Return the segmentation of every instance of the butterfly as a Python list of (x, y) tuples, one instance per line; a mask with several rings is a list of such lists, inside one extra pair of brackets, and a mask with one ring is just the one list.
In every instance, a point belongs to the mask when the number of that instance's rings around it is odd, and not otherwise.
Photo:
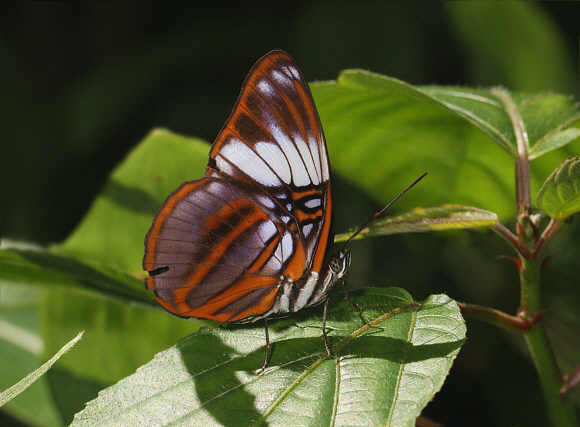
[[(184, 183), (172, 193), (158, 211), (146, 236), (143, 268), (150, 273), (145, 282), (147, 288), (155, 291), (157, 303), (176, 316), (207, 319), (219, 322), (251, 322), (261, 319), (265, 320), (266, 359), (260, 372), (267, 368), (269, 357), (268, 319), (286, 315), (323, 303), (322, 333), (327, 354), (332, 356), (325, 331), (329, 292), (338, 281), (345, 283), (351, 256), (345, 245), (332, 254), (332, 204), (330, 166), (323, 129), (307, 82), (294, 60), (282, 50), (274, 50), (261, 57), (247, 75), (240, 94), (231, 114), (211, 147), (205, 177)], [(349, 237), (348, 243), (368, 224), (425, 175), (423, 175)]]
[(329, 292), (337, 281), (345, 279), (351, 258), (349, 250), (343, 249), (330, 256), (332, 239), (332, 204), (330, 166), (323, 129), (307, 82), (294, 60), (282, 50), (274, 50), (261, 57), (247, 75), (240, 94), (231, 114), (211, 147), (207, 169), (204, 178), (184, 183), (171, 194), (156, 214), (145, 240), (144, 270), (149, 272), (145, 287), (155, 291), (157, 303), (174, 315), (207, 319), (219, 322), (250, 322), (265, 318), (266, 332), (266, 359), (263, 369), (267, 367), (269, 344), (267, 320), (326, 302), (323, 319), (325, 347), (330, 355), (325, 328)]

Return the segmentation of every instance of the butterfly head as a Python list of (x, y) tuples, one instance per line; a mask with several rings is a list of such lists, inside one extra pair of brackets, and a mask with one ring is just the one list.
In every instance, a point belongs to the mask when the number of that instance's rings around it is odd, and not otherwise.
[(334, 276), (335, 280), (345, 280), (347, 275), (347, 271), (350, 265), (351, 261), (351, 255), (350, 251), (345, 249), (341, 249), (340, 251), (332, 255), (329, 261), (329, 269), (330, 273)]

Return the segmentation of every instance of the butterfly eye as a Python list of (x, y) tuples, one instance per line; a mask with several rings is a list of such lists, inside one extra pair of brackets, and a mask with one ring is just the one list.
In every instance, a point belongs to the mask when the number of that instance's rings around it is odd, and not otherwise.
[(342, 250), (336, 255), (332, 257), (329, 263), (329, 267), (331, 272), (338, 277), (338, 279), (346, 278), (347, 270), (350, 264), (350, 252)]
[(332, 258), (329, 266), (331, 271), (335, 274), (339, 274), (340, 271), (342, 267), (342, 263), (341, 263), (340, 259), (336, 258)]

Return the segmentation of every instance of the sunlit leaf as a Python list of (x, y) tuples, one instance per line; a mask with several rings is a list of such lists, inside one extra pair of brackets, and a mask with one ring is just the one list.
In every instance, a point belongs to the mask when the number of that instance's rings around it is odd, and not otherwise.
[(26, 390), (31, 385), (43, 375), (53, 366), (55, 362), (67, 352), (81, 339), (83, 332), (81, 332), (66, 344), (51, 358), (16, 384), (0, 393), (0, 407), (2, 406), (19, 394)]
[(214, 330), (192, 335), (182, 340), (173, 348), (161, 353), (131, 376), (104, 391), (74, 418), (73, 427), (101, 423), (109, 425), (165, 426), (178, 424), (187, 425), (286, 426), (290, 425), (413, 426), (417, 416), (440, 388), (465, 338), (465, 324), (455, 303), (446, 296), (432, 296), (422, 305), (415, 304), (407, 293), (398, 288), (370, 289), (352, 301), (365, 309), (361, 316), (345, 302), (331, 305), (328, 327), (336, 358), (326, 356), (320, 329), (320, 320), (311, 316), (281, 321), (273, 325), (270, 337), (273, 347), (270, 365), (262, 375), (255, 376), (264, 358), (264, 334), (261, 325), (232, 331)]
[[(393, 78), (359, 70), (350, 70), (342, 73), (339, 79), (341, 85), (363, 89), (377, 90), (392, 94), (402, 94), (418, 100), (435, 102), (449, 109), (479, 128), (502, 147), (513, 155), (517, 153), (513, 126), (501, 100), (490, 90), (459, 87), (429, 86), (413, 86), (407, 83)], [(568, 96), (555, 94), (522, 94), (514, 93), (513, 98), (526, 130), (530, 146), (541, 144), (542, 148), (536, 148), (536, 157), (543, 153), (562, 146), (578, 136), (578, 130), (555, 137), (562, 128), (580, 120), (580, 113), (574, 99)], [(548, 143), (544, 141), (556, 138)]]

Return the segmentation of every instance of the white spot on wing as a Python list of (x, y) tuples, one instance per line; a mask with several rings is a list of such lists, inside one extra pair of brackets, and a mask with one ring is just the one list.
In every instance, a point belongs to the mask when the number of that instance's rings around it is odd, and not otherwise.
[(276, 257), (276, 253), (272, 256), (271, 256), (266, 264), (266, 268), (271, 270), (274, 271), (280, 271), (282, 267), (281, 260), (280, 258)]
[(205, 190), (206, 192), (212, 194), (220, 194), (220, 192), (223, 188), (223, 184), (219, 183), (215, 181), (211, 181), (206, 185)]
[(258, 195), (257, 198), (260, 203), (266, 207), (271, 208), (269, 209), (274, 209), (276, 206), (274, 202), (271, 197), (264, 195)]
[(287, 66), (287, 67), (293, 77), (298, 80), (300, 79), (300, 75), (298, 71), (294, 66), (290, 65)]
[(288, 184), (291, 182), (291, 172), (290, 167), (286, 158), (278, 146), (270, 143), (260, 142), (255, 145), (256, 151), (284, 182)]
[(326, 155), (324, 159), (321, 158), (321, 154), (319, 151), (318, 142), (313, 135), (309, 135), (308, 138), (309, 139), (308, 144), (310, 149), (312, 153), (312, 156), (314, 160), (314, 165), (316, 169), (319, 181), (325, 181), (324, 177), (322, 176), (321, 165), (325, 160), (327, 162)]
[(290, 302), (289, 297), (293, 283), (293, 282), (289, 281), (284, 284), (283, 288), (283, 292), (280, 298), (279, 303), (279, 312), (284, 313), (285, 313), (289, 312), (290, 308)]
[(258, 90), (264, 93), (272, 94), (274, 91), (274, 89), (268, 81), (264, 79), (260, 79), (257, 84), (256, 87)]
[(294, 250), (294, 244), (291, 233), (290, 232), (286, 232), (282, 238), (281, 243), (282, 254), (284, 258), (283, 259), (285, 260), (291, 256), (293, 254)]
[(294, 136), (294, 140), (296, 144), (308, 171), (310, 177), (310, 181), (317, 186), (319, 183), (318, 176), (312, 159), (312, 155), (304, 140), (302, 139), (300, 135), (296, 134)]
[(257, 234), (260, 236), (261, 240), (265, 242), (272, 238), (277, 232), (277, 230), (275, 226), (271, 221), (268, 221), (261, 224), (260, 225), (257, 230)]
[(297, 150), (294, 144), (290, 139), (283, 131), (280, 127), (273, 123), (269, 123), (269, 129), (281, 149), (284, 153), (289, 162), (292, 174), (293, 183), (297, 186), (305, 186), (310, 183), (310, 179), (304, 163)]
[(225, 160), (225, 158), (220, 155), (218, 155), (215, 160), (216, 160), (216, 165), (218, 169), (227, 175), (232, 176), (235, 172), (235, 170), (231, 164)]
[(290, 257), (291, 257), (294, 251), (294, 245), (292, 237), (290, 232), (286, 231), (282, 238), (279, 242), (275, 250), (273, 255), (267, 263), (266, 265), (271, 268), (278, 270), (282, 269), (282, 264)]
[(285, 74), (275, 69), (273, 69), (270, 74), (273, 80), (277, 82), (279, 84), (283, 86), (290, 87), (292, 86), (292, 82), (290, 78)]
[(302, 230), (305, 237), (308, 237), (313, 228), (314, 224), (308, 224), (304, 226)]
[(305, 206), (309, 208), (317, 208), (321, 206), (321, 199), (319, 198), (312, 198), (314, 199), (310, 199), (305, 202)]
[(236, 166), (253, 179), (265, 186), (277, 186), (281, 184), (279, 179), (259, 156), (245, 144), (236, 139), (232, 138), (221, 148), (220, 155)]

